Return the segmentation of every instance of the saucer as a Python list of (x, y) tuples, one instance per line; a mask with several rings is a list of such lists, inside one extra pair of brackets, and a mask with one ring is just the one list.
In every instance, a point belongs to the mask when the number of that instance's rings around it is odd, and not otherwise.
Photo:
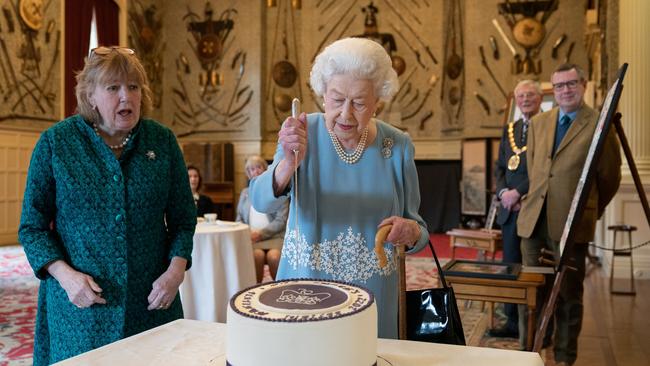
[(227, 221), (217, 220), (214, 224), (221, 226), (236, 226), (240, 224), (239, 222)]

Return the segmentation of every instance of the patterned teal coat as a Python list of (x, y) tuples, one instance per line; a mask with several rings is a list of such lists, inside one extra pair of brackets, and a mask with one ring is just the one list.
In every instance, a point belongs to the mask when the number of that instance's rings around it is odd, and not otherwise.
[[(196, 221), (195, 208), (182, 155), (174, 135), (169, 129), (152, 120), (142, 119), (134, 129), (132, 137), (118, 160), (92, 127), (79, 116), (73, 116), (44, 131), (33, 152), (25, 191), (19, 237), (36, 276), (41, 280), (35, 334), (34, 365), (43, 365), (59, 361), (182, 317), (182, 308), (178, 295), (169, 310), (147, 311), (147, 298), (153, 283), (167, 268), (172, 257), (179, 256), (188, 259), (188, 269), (191, 264), (192, 239)], [(56, 280), (44, 269), (44, 265), (61, 258), (77, 270), (92, 276), (102, 289), (107, 305), (96, 304), (89, 308), (79, 309), (69, 301), (66, 293)]]

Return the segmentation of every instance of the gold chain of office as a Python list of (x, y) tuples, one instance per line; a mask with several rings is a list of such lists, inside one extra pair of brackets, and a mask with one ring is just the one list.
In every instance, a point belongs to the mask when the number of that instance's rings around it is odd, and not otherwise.
[(527, 150), (527, 146), (519, 147), (516, 144), (514, 136), (514, 126), (515, 122), (510, 122), (508, 125), (508, 135), (509, 141), (511, 148), (515, 155), (512, 155), (508, 161), (508, 169), (513, 171), (517, 169), (519, 165), (521, 160), (519, 155)]

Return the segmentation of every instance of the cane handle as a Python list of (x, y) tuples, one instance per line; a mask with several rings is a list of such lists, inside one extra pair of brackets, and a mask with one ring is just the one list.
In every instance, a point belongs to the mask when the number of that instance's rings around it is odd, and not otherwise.
[(374, 249), (377, 256), (380, 268), (384, 268), (388, 263), (386, 255), (384, 249), (383, 245), (389, 233), (392, 228), (392, 224), (391, 224), (380, 227), (375, 237), (375, 247)]

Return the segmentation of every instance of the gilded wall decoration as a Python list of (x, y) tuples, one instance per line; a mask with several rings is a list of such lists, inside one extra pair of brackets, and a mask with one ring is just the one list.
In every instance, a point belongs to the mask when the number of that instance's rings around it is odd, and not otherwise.
[[(302, 98), (304, 112), (320, 111), (321, 101), (312, 94), (308, 78), (313, 59), (325, 46), (342, 37), (363, 36), (376, 39), (387, 47), (399, 72), (400, 88), (396, 96), (385, 105), (378, 118), (408, 132), (417, 144), (432, 141), (499, 136), (506, 116), (507, 97), (520, 79), (531, 78), (548, 81), (553, 68), (565, 59), (587, 66), (582, 35), (584, 31), (583, 7), (579, 2), (546, 0), (510, 1), (509, 6), (502, 0), (314, 0), (310, 2), (241, 0), (226, 2), (195, 0), (168, 2), (160, 0), (137, 0), (156, 4), (159, 11), (164, 11), (162, 32), (165, 45), (162, 76), (164, 94), (159, 118), (178, 133), (196, 140), (215, 139), (222, 141), (250, 140), (274, 143), (281, 122), (288, 116), (291, 97)], [(512, 52), (494, 24), (495, 18), (520, 58), (520, 72), (512, 73)], [(527, 34), (529, 28), (535, 34), (531, 21), (525, 18), (533, 18), (544, 26), (543, 37)], [(521, 32), (517, 39), (512, 32)]]
[(272, 39), (269, 57), (266, 85), (264, 98), (265, 108), (272, 117), (266, 125), (266, 132), (276, 133), (279, 129), (282, 122), (290, 112), (292, 99), (296, 97), (303, 100), (303, 91), (307, 86), (304, 82), (300, 69), (299, 47), (297, 38), (299, 34), (297, 26), (297, 14), (300, 9), (299, 4), (290, 0), (279, 0), (272, 3), (267, 3), (266, 15), (269, 20), (268, 24), (273, 24), (267, 29), (273, 29), (273, 33), (269, 35)]
[(442, 122), (442, 134), (456, 133), (464, 129), (464, 125), (463, 106), (466, 98), (465, 91), (465, 65), (466, 59), (464, 56), (464, 28), (463, 5), (460, 0), (446, 0), (444, 8), (446, 16), (445, 19), (444, 46), (442, 79), (440, 97), (440, 103), (444, 114)]
[(174, 47), (170, 55), (174, 61), (175, 77), (171, 87), (172, 94), (173, 112), (171, 126), (180, 137), (202, 133), (221, 132), (235, 133), (244, 132), (251, 119), (250, 112), (255, 91), (247, 77), (251, 73), (248, 52), (244, 47), (243, 37), (240, 32), (246, 32), (245, 27), (239, 17), (239, 11), (232, 7), (220, 8), (209, 1), (204, 3), (203, 10), (197, 13), (190, 4), (181, 18), (185, 31), (184, 41), (180, 47)]
[(15, 124), (30, 128), (43, 129), (59, 119), (60, 107), (60, 75), (59, 71), (61, 47), (61, 35), (58, 15), (60, 11), (58, 1), (46, 0), (9, 0), (2, 3), (2, 17), (0, 17), (0, 124)]
[(164, 14), (160, 12), (155, 4), (144, 4), (138, 0), (134, 0), (131, 5), (128, 12), (129, 43), (131, 47), (135, 49), (145, 68), (149, 81), (150, 87), (154, 96), (153, 101), (154, 108), (160, 108), (162, 103), (163, 90), (162, 81), (162, 76), (164, 71), (163, 62), (163, 54), (165, 50), (165, 44), (161, 35), (163, 28), (163, 22)]

